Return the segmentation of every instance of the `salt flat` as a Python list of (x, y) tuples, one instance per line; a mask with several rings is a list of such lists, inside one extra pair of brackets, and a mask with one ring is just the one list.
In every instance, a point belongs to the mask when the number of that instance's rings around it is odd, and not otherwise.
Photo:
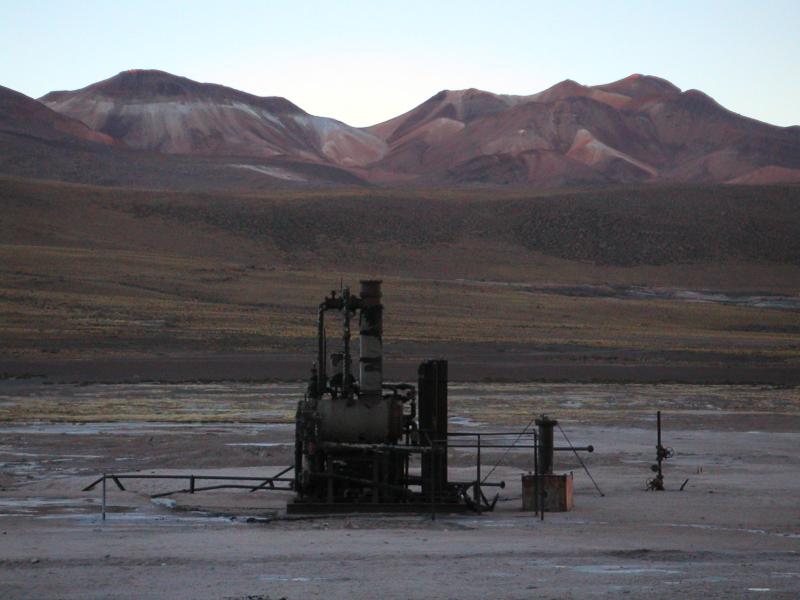
[[(100, 491), (80, 492), (98, 472), (142, 471), (164, 473), (271, 475), (291, 462), (292, 424), (224, 420), (248, 407), (288, 413), (301, 384), (220, 384), (216, 386), (47, 386), (34, 382), (5, 382), (1, 391), (5, 407), (37, 399), (40, 410), (61, 411), (59, 420), (33, 422), (7, 417), (2, 427), (0, 513), (0, 596), (19, 598), (591, 598), (641, 597), (724, 598), (797, 598), (800, 593), (800, 473), (796, 455), (800, 442), (800, 403), (796, 389), (747, 386), (676, 386), (541, 384), (451, 386), (451, 428), (471, 431), (521, 428), (539, 407), (559, 419), (574, 445), (593, 443), (598, 450), (584, 459), (606, 496), (600, 497), (576, 461), (565, 452), (556, 457), (557, 470), (574, 472), (577, 506), (571, 513), (547, 514), (543, 522), (520, 510), (519, 474), (533, 467), (526, 451), (512, 452), (491, 477), (507, 481), (494, 513), (479, 515), (345, 516), (289, 520), (283, 511), (288, 492), (253, 493), (239, 490), (177, 495), (154, 503), (148, 494), (183, 487), (182, 482), (130, 481), (126, 492), (110, 489), (108, 520), (100, 521)], [(131, 420), (123, 411), (101, 423), (70, 422), (70, 405), (79, 416), (81, 403), (129, 399), (140, 410), (158, 414), (159, 400), (168, 406), (176, 395), (184, 401), (184, 413), (161, 412), (161, 421)], [(664, 408), (665, 443), (677, 451), (666, 467), (667, 492), (644, 492), (655, 449), (654, 410)], [(451, 454), (451, 479), (474, 478), (474, 457), (467, 451)], [(193, 414), (204, 415), (216, 395), (223, 410), (212, 412), (215, 422), (190, 421)], [(485, 465), (497, 463), (500, 453), (483, 455)], [(676, 490), (687, 477), (685, 491)]]

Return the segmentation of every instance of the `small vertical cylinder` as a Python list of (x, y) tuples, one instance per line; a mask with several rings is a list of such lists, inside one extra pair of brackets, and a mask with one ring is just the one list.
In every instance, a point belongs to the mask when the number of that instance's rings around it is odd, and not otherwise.
[(420, 364), (418, 370), (418, 400), (420, 433), (424, 444), (431, 444), (431, 452), (423, 454), (421, 458), (421, 473), (423, 494), (434, 488), (442, 490), (447, 486), (447, 457), (448, 407), (447, 390), (448, 364), (446, 360), (429, 360)]
[(102, 515), (102, 521), (106, 520), (107, 493), (106, 474), (103, 472), (102, 485), (102, 505), (101, 509)]
[(538, 474), (552, 474), (553, 470), (554, 442), (554, 428), (558, 421), (549, 418), (545, 415), (543, 415), (535, 421), (538, 428), (538, 436), (539, 440), (538, 449)]
[(383, 307), (381, 303), (381, 280), (362, 280), (360, 293), (361, 305), (359, 324), (360, 343), (359, 378), (361, 397), (367, 397), (380, 398), (382, 393), (382, 319)]
[(657, 411), (657, 446), (661, 446), (661, 410)]

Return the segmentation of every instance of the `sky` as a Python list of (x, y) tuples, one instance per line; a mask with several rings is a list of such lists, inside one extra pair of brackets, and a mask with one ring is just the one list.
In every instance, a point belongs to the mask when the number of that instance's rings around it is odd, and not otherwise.
[(800, 0), (724, 1), (528, 1), (504, 0), (487, 1), (408, 0), (392, 2), (349, 0), (307, 1), (114, 0), (94, 1), (0, 0), (0, 84), (36, 98), (52, 90), (77, 89), (131, 68), (155, 68), (200, 81), (219, 83), (259, 95), (284, 96), (312, 114), (333, 117), (356, 126), (372, 125), (407, 111), (443, 89), (477, 88), (499, 93), (532, 94), (567, 78), (589, 85), (611, 82), (636, 72), (664, 77), (683, 89), (701, 89), (730, 110), (778, 125), (800, 125)]

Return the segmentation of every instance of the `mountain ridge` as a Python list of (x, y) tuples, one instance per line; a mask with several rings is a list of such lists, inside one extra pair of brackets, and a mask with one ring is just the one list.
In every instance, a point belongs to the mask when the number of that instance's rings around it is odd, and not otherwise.
[(95, 131), (79, 120), (68, 117), (52, 110), (36, 100), (12, 89), (0, 85), (0, 131), (11, 133), (23, 134), (53, 141), (72, 138), (84, 142), (101, 145), (114, 145), (120, 142), (111, 136)]
[(75, 91), (50, 92), (40, 99), (43, 104), (58, 112), (82, 121), (95, 130), (119, 139), (134, 148), (172, 154), (193, 154), (207, 156), (285, 157), (300, 160), (326, 162), (339, 166), (357, 166), (382, 153), (382, 143), (339, 121), (310, 115), (285, 98), (274, 96), (262, 97), (217, 84), (202, 83), (156, 70), (130, 70)]
[[(292, 164), (319, 165), (350, 173), (333, 177), (337, 180), (355, 179), (382, 185), (518, 185), (538, 188), (672, 182), (699, 183), (796, 182), (800, 177), (800, 126), (778, 127), (734, 113), (700, 90), (682, 90), (667, 80), (637, 73), (607, 84), (587, 86), (568, 78), (538, 93), (527, 95), (498, 94), (476, 88), (442, 90), (399, 116), (361, 129), (330, 118), (312, 115), (281, 96), (258, 96), (219, 84), (203, 83), (157, 70), (132, 69), (74, 91), (53, 91), (39, 98), (43, 111), (28, 110), (35, 118), (26, 120), (9, 115), (8, 104), (0, 105), (0, 119), (18, 135), (28, 129), (41, 132), (62, 116), (61, 128), (81, 139), (142, 152), (219, 160), (222, 167), (246, 169), (280, 181), (304, 181), (292, 169)], [(264, 162), (282, 161), (279, 169)]]

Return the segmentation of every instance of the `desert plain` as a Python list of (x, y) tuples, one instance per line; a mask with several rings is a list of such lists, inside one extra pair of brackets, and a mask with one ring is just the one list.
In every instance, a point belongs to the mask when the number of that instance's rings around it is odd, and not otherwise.
[[(660, 598), (796, 598), (800, 593), (800, 295), (798, 188), (790, 186), (651, 187), (534, 193), (517, 189), (305, 189), (247, 195), (117, 189), (0, 177), (0, 243), (0, 596), (11, 598)], [(304, 388), (314, 348), (315, 307), (326, 292), (373, 276), (384, 280), (386, 379), (413, 382), (419, 360), (442, 357), (450, 361), (450, 425), (460, 431), (519, 431), (541, 412), (558, 419), (572, 443), (597, 448), (581, 457), (604, 494), (600, 495), (573, 454), (559, 452), (555, 469), (574, 475), (576, 507), (572, 512), (537, 516), (521, 510), (520, 476), (533, 468), (526, 450), (485, 453), (484, 465), (498, 465), (490, 478), (506, 482), (492, 513), (292, 517), (284, 511), (292, 492), (224, 490), (151, 499), (151, 495), (184, 488), (185, 482), (126, 480), (125, 492), (109, 485), (106, 521), (101, 518), (100, 490), (81, 491), (102, 473), (269, 476), (292, 464), (293, 413)], [(655, 411), (664, 413), (665, 443), (676, 451), (666, 465), (666, 492), (644, 491), (655, 456)], [(474, 455), (455, 450), (449, 459), (452, 479), (474, 478)]]

